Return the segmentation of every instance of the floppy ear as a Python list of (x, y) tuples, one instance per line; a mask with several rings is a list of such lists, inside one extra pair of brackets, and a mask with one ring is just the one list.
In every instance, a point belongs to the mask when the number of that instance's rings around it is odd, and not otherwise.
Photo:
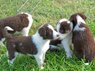
[(76, 16), (75, 15), (71, 15), (72, 16), (68, 19), (72, 22), (73, 21), (76, 21)]
[(80, 13), (79, 15), (85, 20), (88, 18), (83, 14)]
[(73, 24), (76, 24), (77, 22), (76, 15), (74, 14), (72, 15), (71, 16), (69, 19)]
[(77, 22), (76, 15), (77, 14), (73, 14), (73, 16), (72, 14), (69, 20), (73, 23), (73, 29), (75, 27)]
[[(20, 17), (21, 22), (23, 23), (23, 25), (21, 24), (21, 26), (27, 27), (29, 25), (25, 23), (29, 23), (29, 20), (27, 19), (28, 15), (24, 14), (21, 14)], [(20, 25), (20, 24), (19, 23), (19, 25)]]
[(44, 39), (46, 36), (46, 32), (45, 28), (40, 28), (39, 31), (40, 37), (41, 35)]

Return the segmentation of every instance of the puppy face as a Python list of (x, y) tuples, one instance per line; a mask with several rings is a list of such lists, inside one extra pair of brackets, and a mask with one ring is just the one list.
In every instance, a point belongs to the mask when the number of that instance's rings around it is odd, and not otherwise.
[(55, 39), (59, 38), (59, 33), (55, 31), (53, 27), (51, 25), (47, 24), (43, 25), (39, 30), (39, 33), (42, 38), (43, 36), (43, 39)]
[(71, 30), (72, 32), (72, 25), (70, 21), (66, 19), (62, 19), (58, 21), (60, 22), (57, 23), (57, 31), (61, 33), (62, 34), (66, 34), (70, 32)]
[(73, 31), (83, 31), (87, 28), (85, 28), (85, 24), (86, 24), (84, 19), (79, 15), (76, 16), (76, 21), (78, 22), (72, 24), (75, 24), (73, 28)]
[(81, 20), (84, 24), (85, 22), (84, 21), (86, 20), (86, 16), (80, 13), (76, 13), (72, 15), (71, 16), (69, 20), (73, 23), (73, 29), (79, 21), (77, 20)]

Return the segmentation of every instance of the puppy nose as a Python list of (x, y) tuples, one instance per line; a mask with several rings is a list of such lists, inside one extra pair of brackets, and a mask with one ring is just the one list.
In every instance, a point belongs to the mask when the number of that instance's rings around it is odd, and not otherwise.
[(56, 36), (59, 37), (59, 35)]

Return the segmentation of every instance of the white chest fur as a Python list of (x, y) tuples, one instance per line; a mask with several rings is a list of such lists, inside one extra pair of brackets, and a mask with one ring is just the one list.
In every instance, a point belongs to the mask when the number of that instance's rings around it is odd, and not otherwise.
[(50, 40), (44, 40), (38, 33), (38, 32), (34, 35), (33, 36), (33, 41), (35, 44), (38, 50), (38, 53), (42, 53), (47, 51), (49, 48), (49, 46)]

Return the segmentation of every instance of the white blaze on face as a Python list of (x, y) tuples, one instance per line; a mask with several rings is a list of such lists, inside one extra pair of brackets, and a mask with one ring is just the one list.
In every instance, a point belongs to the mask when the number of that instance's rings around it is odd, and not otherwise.
[(81, 18), (78, 14), (76, 17), (77, 19), (77, 23), (74, 29), (74, 31), (85, 31), (86, 28), (84, 27), (80, 28), (80, 26), (79, 28), (80, 24), (86, 24), (84, 20), (82, 18), (82, 16)]
[(53, 39), (55, 39), (59, 38), (59, 33), (55, 31), (53, 27), (50, 25), (47, 26), (53, 31)]
[(64, 18), (60, 20), (59, 19), (59, 23), (61, 23), (65, 21), (67, 21), (69, 20)]
[(77, 20), (77, 23), (82, 23), (86, 24), (84, 20), (83, 18), (82, 20), (82, 17), (78, 15), (76, 16)]
[[(59, 20), (56, 27), (57, 30), (60, 34), (60, 39), (64, 39), (67, 35), (69, 35), (69, 32), (70, 34), (73, 28), (73, 24), (67, 19), (63, 18), (64, 19)], [(71, 31), (70, 31), (67, 33), (63, 33), (65, 34), (60, 33), (60, 30), (59, 32), (61, 25), (62, 21), (63, 22), (66, 21), (68, 25), (69, 23), (70, 25)]]
[(59, 20), (56, 27), (56, 29), (59, 33), (60, 28), (60, 24), (65, 21), (68, 21), (68, 23), (70, 22), (66, 19), (64, 18), (60, 20)]

